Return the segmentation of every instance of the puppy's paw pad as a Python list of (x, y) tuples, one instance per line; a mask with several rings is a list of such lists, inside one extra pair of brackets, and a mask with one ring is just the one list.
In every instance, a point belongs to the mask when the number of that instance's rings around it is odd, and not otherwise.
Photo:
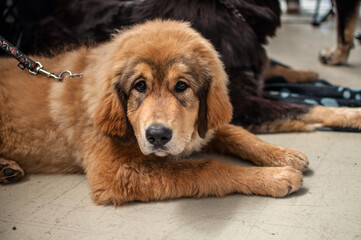
[(1, 184), (5, 184), (14, 183), (18, 181), (25, 175), (23, 170), (22, 169), (16, 162), (7, 160), (0, 160), (0, 182)]

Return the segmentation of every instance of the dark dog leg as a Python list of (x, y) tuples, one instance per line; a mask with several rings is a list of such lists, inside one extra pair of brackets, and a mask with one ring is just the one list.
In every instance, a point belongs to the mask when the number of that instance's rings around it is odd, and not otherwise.
[(7, 160), (3, 158), (0, 158), (0, 183), (3, 184), (14, 183), (18, 181), (25, 175), (23, 170), (16, 162), (11, 160)]
[(284, 77), (285, 80), (290, 83), (302, 83), (313, 82), (317, 80), (318, 78), (318, 74), (312, 71), (301, 70), (297, 70), (283, 66), (279, 64), (272, 62), (270, 62), (266, 68), (265, 75), (265, 79), (281, 76)]
[(326, 49), (321, 50), (319, 58), (322, 63), (330, 65), (338, 65), (346, 63), (348, 56), (350, 51), (353, 46), (353, 39), (356, 26), (359, 14), (360, 0), (351, 0), (347, 1), (335, 0), (335, 4), (337, 12), (338, 28), (337, 45), (331, 49), (326, 48)]
[(232, 123), (243, 126), (250, 131), (257, 133), (293, 132), (299, 132), (312, 131), (319, 127), (336, 127), (361, 129), (361, 108), (333, 108), (321, 106), (314, 106), (294, 104), (284, 102), (265, 99), (261, 97), (250, 97), (242, 101), (237, 101), (237, 104), (233, 103), (234, 109), (234, 115)]
[(361, 109), (355, 108), (335, 108), (320, 106), (315, 106), (310, 109), (308, 113), (297, 115), (297, 114), (281, 119), (273, 121), (264, 122), (263, 124), (255, 125), (251, 125), (248, 129), (254, 132), (264, 133), (275, 132), (290, 132), (295, 131), (299, 132), (306, 131), (313, 131), (319, 128), (327, 127), (334, 128), (348, 128), (361, 130)]

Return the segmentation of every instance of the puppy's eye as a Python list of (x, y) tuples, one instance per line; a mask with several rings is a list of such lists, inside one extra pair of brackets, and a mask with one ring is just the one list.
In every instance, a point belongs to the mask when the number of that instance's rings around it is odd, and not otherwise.
[(147, 86), (145, 82), (146, 81), (139, 81), (139, 82), (135, 84), (134, 89), (138, 90), (137, 91), (142, 93), (146, 91), (147, 87)]
[(178, 81), (175, 86), (175, 91), (178, 92), (183, 92), (189, 87), (186, 83), (182, 81)]

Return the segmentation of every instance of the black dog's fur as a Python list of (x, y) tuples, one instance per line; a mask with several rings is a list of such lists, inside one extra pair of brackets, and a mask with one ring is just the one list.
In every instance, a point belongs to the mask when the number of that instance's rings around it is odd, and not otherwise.
[(337, 31), (338, 29), (338, 34), (340, 37), (343, 43), (346, 43), (345, 36), (345, 31), (349, 21), (351, 21), (351, 17), (355, 12), (359, 11), (358, 5), (360, 1), (361, 0), (351, 0), (345, 1), (339, 0), (335, 0), (336, 11), (337, 13), (338, 26)]
[(346, 1), (338, 0), (334, 0), (334, 4), (336, 9), (337, 21), (337, 45), (330, 49), (328, 48), (321, 50), (319, 58), (322, 63), (332, 65), (336, 65), (345, 64), (349, 55), (350, 51), (353, 47), (354, 37), (354, 33), (356, 28), (357, 22), (359, 15), (360, 4), (361, 0), (350, 0)]
[[(299, 105), (270, 100), (263, 98), (264, 69), (270, 63), (263, 47), (267, 41), (267, 37), (274, 36), (276, 28), (280, 25), (280, 9), (278, 0), (229, 0), (228, 2), (234, 5), (244, 17), (245, 21), (238, 17), (219, 0), (167, 0), (125, 1), (116, 0), (108, 1), (95, 0), (81, 1), (68, 1), (54, 1), (48, 15), (38, 22), (39, 27), (24, 31), (27, 34), (35, 34), (27, 37), (34, 42), (24, 44), (20, 47), (27, 52), (37, 49), (44, 50), (59, 43), (77, 43), (87, 40), (98, 42), (107, 41), (114, 29), (156, 18), (168, 18), (172, 19), (190, 21), (195, 29), (212, 42), (223, 58), (230, 81), (229, 87), (231, 100), (234, 108), (234, 115), (232, 123), (243, 126), (258, 133), (262, 124), (280, 120), (295, 119), (300, 115), (309, 112), (311, 107), (304, 105)], [(19, 0), (19, 5), (25, 0)]]

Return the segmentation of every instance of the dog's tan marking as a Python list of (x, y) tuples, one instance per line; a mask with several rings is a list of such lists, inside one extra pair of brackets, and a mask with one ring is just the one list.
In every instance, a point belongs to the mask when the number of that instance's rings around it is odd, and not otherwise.
[(265, 77), (266, 79), (268, 78), (280, 76), (284, 77), (287, 82), (292, 83), (302, 83), (313, 82), (317, 80), (318, 78), (318, 74), (314, 72), (310, 71), (298, 70), (287, 68), (280, 65), (272, 65), (274, 66), (270, 66), (267, 72)]
[(361, 108), (345, 108), (347, 107), (336, 108), (320, 106), (315, 106), (310, 112), (302, 117), (302, 121), (303, 120), (309, 123), (317, 124), (321, 124), (322, 126), (329, 127), (347, 127), (361, 129)]
[(249, 131), (260, 133), (287, 132), (298, 132), (313, 131), (320, 127), (339, 127), (361, 129), (361, 108), (352, 108), (342, 107), (338, 108), (319, 106), (313, 106), (309, 113), (299, 116), (298, 119), (287, 119), (271, 122), (267, 122), (260, 125), (253, 125), (248, 128)]

